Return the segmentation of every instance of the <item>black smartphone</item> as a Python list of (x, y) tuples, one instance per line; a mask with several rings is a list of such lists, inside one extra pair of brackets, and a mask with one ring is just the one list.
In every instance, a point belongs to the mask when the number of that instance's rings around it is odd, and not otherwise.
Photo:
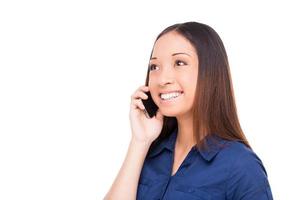
[(154, 102), (151, 96), (150, 91), (148, 91), (147, 93), (146, 91), (146, 95), (149, 97), (146, 99), (141, 99), (145, 108), (144, 112), (147, 118), (151, 118), (156, 115), (156, 113), (158, 109), (158, 107)]

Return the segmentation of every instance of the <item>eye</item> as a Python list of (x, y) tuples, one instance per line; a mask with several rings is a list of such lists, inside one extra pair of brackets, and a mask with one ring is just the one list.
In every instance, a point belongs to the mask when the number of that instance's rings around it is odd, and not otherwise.
[(153, 68), (157, 66), (154, 64), (151, 65), (149, 65), (150, 72), (151, 71), (152, 71)]
[[(185, 65), (186, 65), (186, 63), (180, 60), (176, 60), (175, 62), (176, 64), (181, 63), (184, 63), (180, 66)], [(181, 64), (179, 64), (179, 65), (180, 65)]]
[[(176, 60), (175, 63), (180, 66), (187, 65), (187, 63), (181, 60)], [(152, 65), (149, 65), (149, 70), (152, 71), (153, 71), (154, 68), (158, 66), (154, 64), (150, 64)]]

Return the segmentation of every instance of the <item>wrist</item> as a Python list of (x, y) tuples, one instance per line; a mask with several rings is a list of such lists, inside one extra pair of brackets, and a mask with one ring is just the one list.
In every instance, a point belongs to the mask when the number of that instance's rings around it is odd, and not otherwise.
[(149, 148), (152, 142), (152, 141), (145, 140), (141, 140), (137, 138), (133, 137), (132, 136), (130, 143), (133, 145), (143, 148)]

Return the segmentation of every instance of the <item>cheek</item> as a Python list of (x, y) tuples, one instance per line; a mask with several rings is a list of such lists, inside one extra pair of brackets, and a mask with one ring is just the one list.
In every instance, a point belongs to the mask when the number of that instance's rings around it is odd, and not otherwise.
[(158, 96), (158, 92), (156, 87), (154, 87), (149, 84), (149, 89), (152, 99), (154, 102), (154, 103), (158, 105), (159, 101), (160, 101), (160, 97)]
[(194, 71), (193, 69), (193, 72), (190, 77), (191, 79), (191, 84), (192, 82), (195, 87), (197, 83), (198, 74), (198, 70), (197, 67)]
[(148, 85), (150, 89), (151, 88), (154, 82), (155, 83), (156, 82), (155, 78), (153, 76), (149, 75), (148, 81)]
[(195, 93), (197, 85), (197, 77), (198, 75), (194, 73), (195, 74), (190, 74), (184, 77), (182, 77), (182, 82), (184, 82), (185, 88), (183, 88), (187, 91), (186, 92), (189, 97), (193, 97)]

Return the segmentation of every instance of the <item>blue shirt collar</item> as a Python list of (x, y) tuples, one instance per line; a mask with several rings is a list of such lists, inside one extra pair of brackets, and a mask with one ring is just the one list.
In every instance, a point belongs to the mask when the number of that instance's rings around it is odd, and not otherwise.
[[(206, 137), (205, 136), (206, 145), (207, 143), (207, 147), (206, 149), (202, 149), (200, 150), (196, 148), (196, 145), (191, 148), (194, 148), (192, 149), (197, 151), (202, 158), (209, 162), (210, 161), (214, 158), (223, 147), (226, 142), (227, 141), (215, 135), (210, 135)], [(172, 133), (166, 138), (161, 141), (160, 143), (156, 144), (153, 148), (149, 153), (149, 157), (153, 157), (158, 154), (165, 149), (167, 149), (170, 151), (174, 152), (175, 144), (177, 136), (178, 130), (177, 126)]]

